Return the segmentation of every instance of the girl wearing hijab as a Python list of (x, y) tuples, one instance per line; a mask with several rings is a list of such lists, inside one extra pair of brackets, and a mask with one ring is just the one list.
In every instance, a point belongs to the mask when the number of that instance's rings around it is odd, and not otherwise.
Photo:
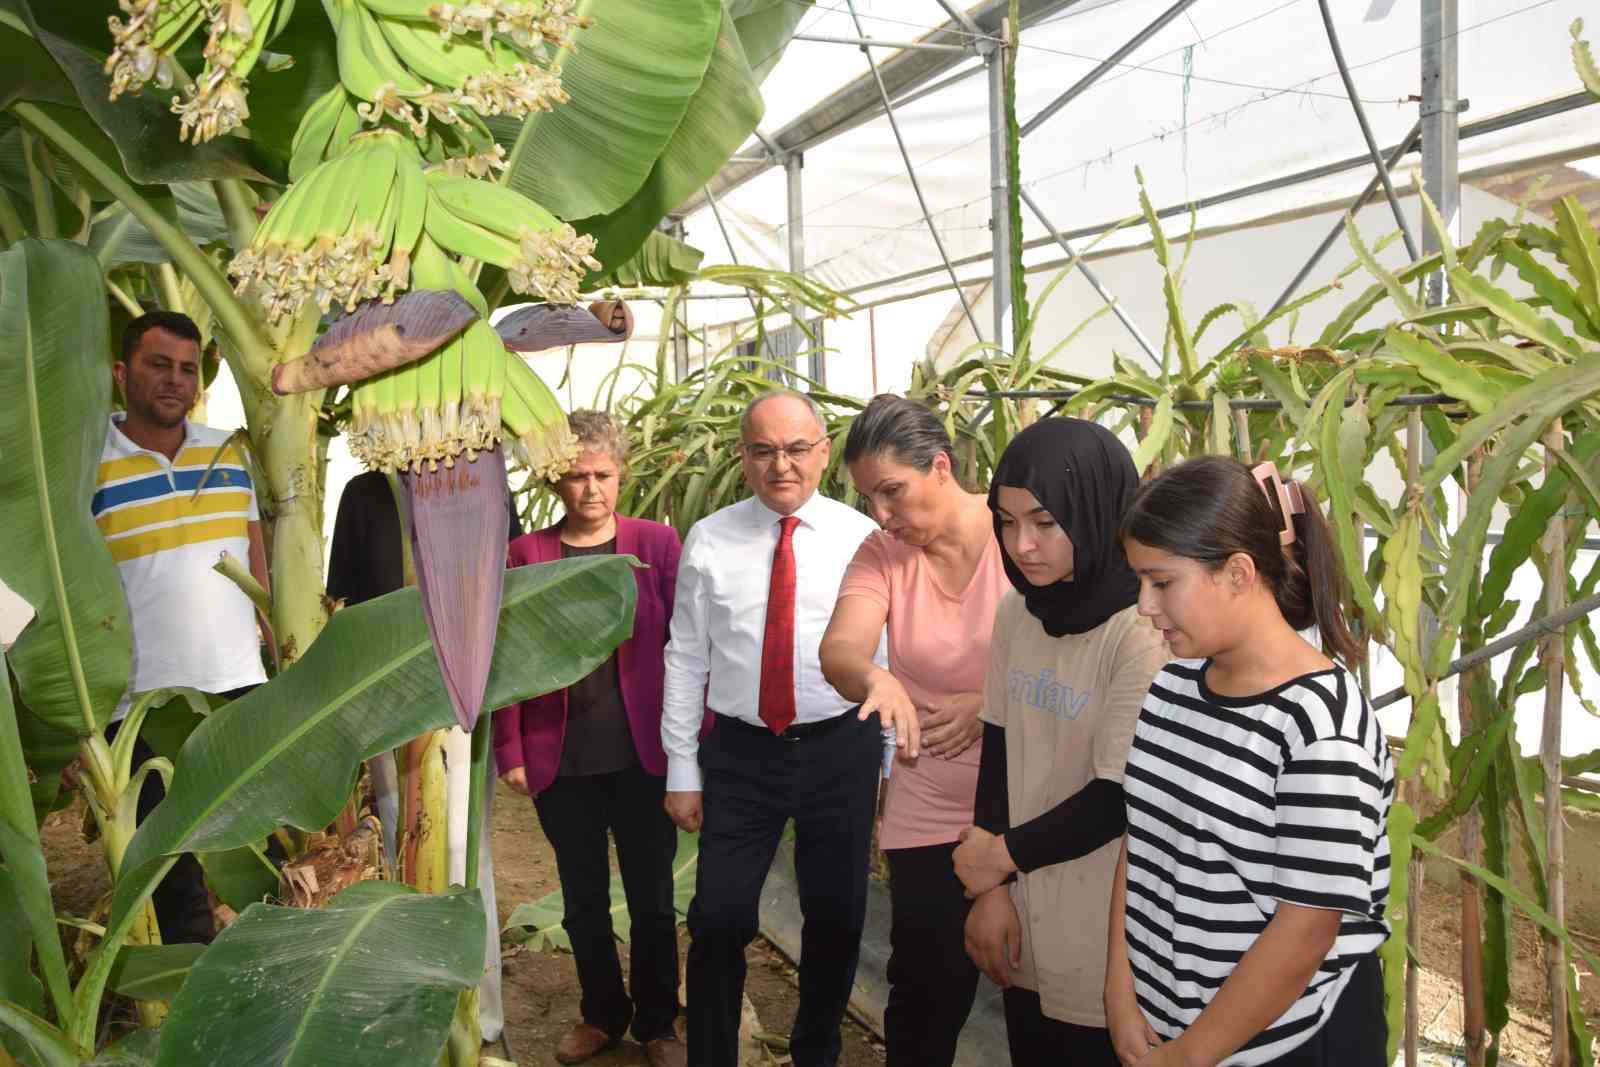
[(1139, 483), (1129, 452), (1109, 430), (1084, 420), (1051, 417), (1026, 428), (1012, 440), (997, 466), (988, 499), (1010, 584), (995, 617), (982, 713), (984, 731), (973, 827), (964, 831), (954, 857), (956, 871), (974, 902), (966, 923), (966, 948), (977, 966), (1001, 987), (1012, 1063), (1118, 1066), (1104, 1011), (1107, 918), (1125, 815), (1122, 778), (1142, 700), (1168, 655), (1160, 633), (1137, 612), (1139, 585), (1117, 537), (1121, 516)]

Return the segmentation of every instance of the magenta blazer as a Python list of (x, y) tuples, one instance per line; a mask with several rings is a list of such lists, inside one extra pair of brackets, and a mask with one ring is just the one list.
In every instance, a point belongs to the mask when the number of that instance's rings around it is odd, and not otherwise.
[[(664, 669), (663, 654), (667, 642), (682, 544), (673, 528), (656, 522), (617, 515), (616, 553), (635, 555), (649, 568), (634, 570), (637, 594), (633, 633), (617, 649), (621, 691), (640, 765), (651, 775), (665, 776), (666, 762), (660, 734)], [(548, 788), (557, 775), (567, 716), (567, 689), (499, 709), (493, 719), (493, 734), (498, 773), (525, 766), (528, 788), (536, 794)], [(555, 561), (562, 558), (558, 524), (513, 539), (508, 548), (508, 567)]]

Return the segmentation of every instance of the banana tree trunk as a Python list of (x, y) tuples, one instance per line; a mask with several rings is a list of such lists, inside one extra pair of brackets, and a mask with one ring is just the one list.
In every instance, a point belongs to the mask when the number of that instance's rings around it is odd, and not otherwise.
[[(324, 391), (278, 396), (270, 388), (270, 364), (251, 359), (230, 344), (225, 334), (218, 339), (242, 400), (252, 452), (263, 484), (257, 487), (272, 584), (272, 625), (282, 666), (287, 666), (303, 654), (328, 620), (324, 600), (323, 543), (321, 526), (324, 465), (317, 418)], [(277, 362), (304, 354), (315, 336), (319, 318), (314, 308), (271, 337)]]

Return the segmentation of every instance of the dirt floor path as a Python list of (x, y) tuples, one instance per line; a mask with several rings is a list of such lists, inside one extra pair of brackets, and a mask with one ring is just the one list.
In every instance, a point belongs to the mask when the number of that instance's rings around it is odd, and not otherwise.
[[(511, 1048), (520, 1067), (553, 1065), (555, 1043), (578, 1016), (578, 988), (571, 956), (561, 952), (533, 952), (519, 946), (505, 947), (505, 1004)], [(1425, 1041), (1436, 1053), (1460, 1046), (1458, 891), (1455, 881), (1431, 879), (1425, 885), (1422, 928), (1421, 1024)], [(499, 911), (502, 925), (516, 905), (540, 897), (558, 888), (553, 856), (528, 801), (502, 787), (496, 794), (493, 826)], [(108, 883), (99, 846), (82, 840), (82, 808), (78, 803), (47, 818), (42, 834), (58, 912), (65, 916), (88, 917), (105, 904)], [(1512, 986), (1513, 1017), (1502, 1038), (1502, 1061), (1532, 1067), (1547, 1062), (1550, 1042), (1539, 941), (1533, 924), (1519, 918)], [(760, 940), (750, 948), (748, 992), (766, 1030), (786, 1033), (797, 1001), (793, 970), (779, 954)], [(884, 1061), (881, 1045), (861, 1026), (846, 1024), (842, 1067), (876, 1067)], [(629, 1042), (593, 1062), (599, 1067), (646, 1064), (642, 1048)], [(1585, 972), (1580, 985), (1590, 1019), (1600, 1018), (1600, 981)], [(69, 945), (79, 934), (70, 930), (63, 936)], [(627, 945), (618, 946), (625, 962)]]

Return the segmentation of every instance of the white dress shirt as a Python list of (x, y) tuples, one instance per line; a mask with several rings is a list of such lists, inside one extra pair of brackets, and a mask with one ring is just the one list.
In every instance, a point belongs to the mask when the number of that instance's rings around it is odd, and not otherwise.
[[(665, 663), (662, 738), (668, 761), (667, 790), (699, 792), (703, 783), (697, 757), (704, 709), (762, 726), (758, 711), (761, 661), (772, 563), (779, 537), (781, 516), (752, 497), (711, 514), (692, 527), (683, 545)], [(841, 697), (821, 675), (819, 644), (831, 617), (845, 570), (865, 537), (877, 528), (871, 518), (815, 492), (793, 515), (800, 520), (792, 535), (796, 569), (796, 602), (794, 664), (796, 724), (806, 724), (837, 716), (855, 704)], [(893, 753), (893, 732), (886, 734), (886, 758)], [(886, 657), (881, 639), (875, 661), (884, 666)]]

